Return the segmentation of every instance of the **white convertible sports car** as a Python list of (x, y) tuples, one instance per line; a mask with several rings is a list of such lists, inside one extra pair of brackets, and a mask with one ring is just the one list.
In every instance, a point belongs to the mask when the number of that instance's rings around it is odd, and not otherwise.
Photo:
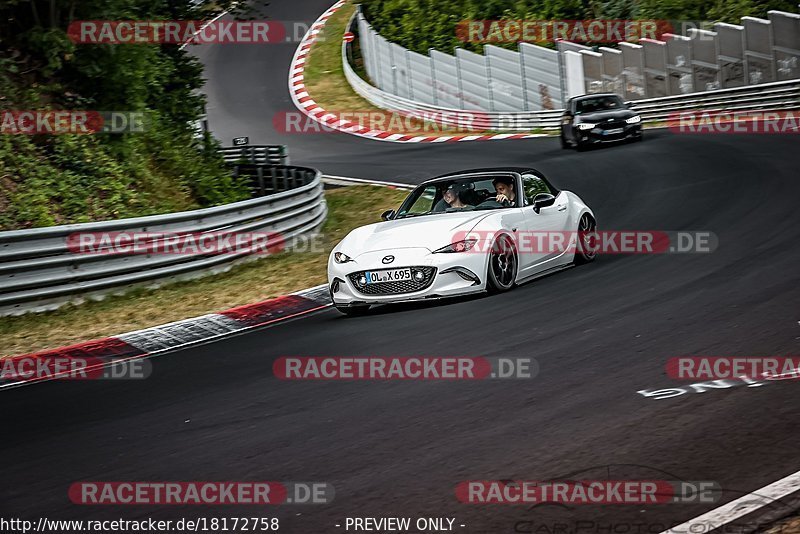
[(354, 229), (333, 249), (328, 262), (328, 280), (332, 300), (337, 309), (348, 315), (363, 314), (371, 305), (458, 296), (485, 291), (498, 292), (510, 289), (516, 284), (565, 268), (573, 264), (591, 262), (596, 255), (590, 240), (596, 229), (596, 220), (592, 211), (574, 192), (557, 190), (538, 170), (527, 168), (495, 168), (463, 171), (437, 177), (423, 183), (412, 191), (397, 211), (389, 210), (382, 215), (384, 221)]

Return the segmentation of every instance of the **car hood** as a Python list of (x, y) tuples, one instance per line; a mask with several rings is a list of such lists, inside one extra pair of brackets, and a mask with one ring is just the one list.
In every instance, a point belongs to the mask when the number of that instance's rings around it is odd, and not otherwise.
[(471, 231), (482, 220), (491, 215), (492, 211), (482, 211), (478, 212), (445, 213), (387, 221), (361, 227), (350, 232), (341, 243), (338, 249), (354, 258), (361, 254), (368, 252), (401, 248), (412, 248), (423, 247), (432, 251), (450, 244), (457, 233)]
[(638, 114), (634, 111), (629, 109), (620, 109), (618, 110), (609, 110), (590, 113), (580, 114), (575, 117), (582, 122), (599, 122), (603, 120), (614, 119), (625, 120)]

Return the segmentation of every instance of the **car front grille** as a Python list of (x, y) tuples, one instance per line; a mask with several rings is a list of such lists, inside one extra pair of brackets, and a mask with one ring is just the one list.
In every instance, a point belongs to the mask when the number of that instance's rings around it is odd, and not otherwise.
[(365, 274), (365, 270), (349, 274), (348, 278), (358, 292), (367, 295), (392, 295), (416, 292), (426, 289), (432, 284), (436, 273), (436, 267), (411, 267), (412, 275), (417, 271), (423, 272), (424, 277), (422, 281), (408, 280), (371, 284), (363, 286), (359, 286), (358, 281), (359, 277)]
[(626, 124), (624, 120), (611, 120), (609, 121), (604, 121), (599, 124), (599, 128), (600, 127), (605, 130), (620, 128), (625, 128)]

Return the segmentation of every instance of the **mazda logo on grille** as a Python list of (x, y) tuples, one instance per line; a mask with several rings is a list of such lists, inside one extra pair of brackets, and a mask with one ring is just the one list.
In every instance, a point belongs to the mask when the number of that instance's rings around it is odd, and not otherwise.
[(387, 264), (392, 263), (395, 259), (396, 258), (392, 255), (388, 255), (383, 258), (382, 261), (383, 264)]

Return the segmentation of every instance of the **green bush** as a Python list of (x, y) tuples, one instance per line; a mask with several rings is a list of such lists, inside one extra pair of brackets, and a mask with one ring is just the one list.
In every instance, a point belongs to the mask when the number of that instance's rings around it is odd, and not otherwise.
[(215, 2), (213, 8), (192, 5), (190, 0), (149, 0), (143, 3), (126, 0), (0, 0), (0, 111), (59, 109), (141, 112), (146, 116), (145, 131), (120, 134), (66, 135), (0, 135), (0, 230), (155, 214), (225, 203), (247, 198), (247, 190), (225, 168), (212, 139), (197, 139), (193, 126), (203, 113), (204, 99), (197, 91), (202, 85), (202, 64), (175, 45), (101, 45), (73, 44), (65, 33), (72, 20), (147, 20), (196, 19), (213, 16), (215, 10), (227, 8), (230, 2)]

